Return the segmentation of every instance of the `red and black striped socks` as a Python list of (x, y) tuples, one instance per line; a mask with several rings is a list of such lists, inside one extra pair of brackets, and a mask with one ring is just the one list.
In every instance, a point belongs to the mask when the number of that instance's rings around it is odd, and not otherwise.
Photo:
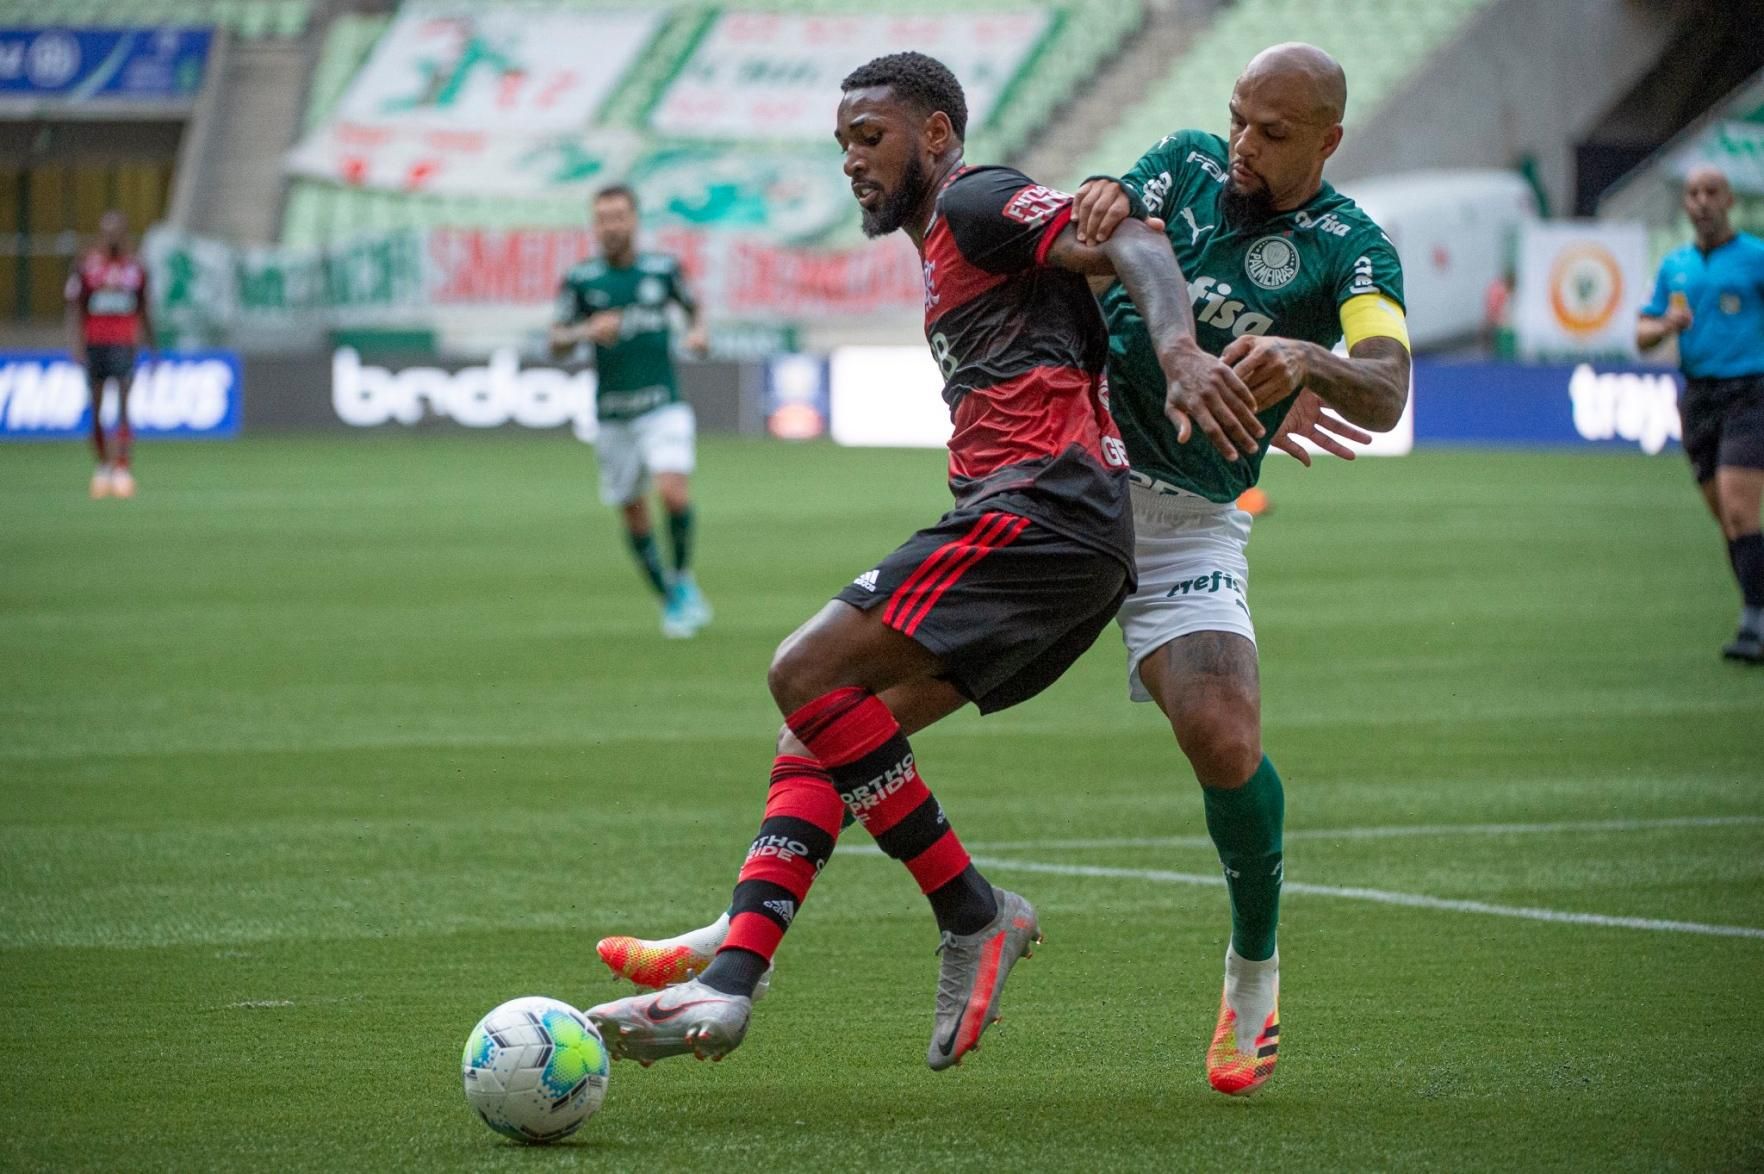
[(750, 996), (816, 878), (834, 849), (845, 809), (826, 771), (813, 759), (781, 754), (774, 762), (764, 817), (737, 879), (730, 908), (730, 933), (700, 981), (726, 994)]
[(829, 693), (792, 714), (786, 723), (826, 768), (845, 805), (888, 855), (903, 862), (930, 902), (941, 928), (960, 935), (984, 929), (997, 913), (992, 888), (977, 871), (934, 797), (918, 774), (912, 750), (896, 719), (879, 698), (862, 689), (848, 688)]
[(859, 688), (840, 688), (808, 704), (789, 716), (786, 724), (815, 758), (780, 755), (775, 761), (765, 815), (734, 889), (729, 934), (700, 981), (727, 994), (751, 995), (835, 843), (847, 809), (869, 830), (885, 853), (903, 862), (931, 904), (940, 929), (957, 934), (977, 933), (997, 916), (993, 889), (975, 868), (936, 800), (917, 773), (911, 748), (893, 715), (876, 695)]

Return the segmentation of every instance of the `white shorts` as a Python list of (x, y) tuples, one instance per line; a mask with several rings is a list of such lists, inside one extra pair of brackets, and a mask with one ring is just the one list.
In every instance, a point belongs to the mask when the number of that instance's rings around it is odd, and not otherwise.
[(1190, 493), (1161, 493), (1136, 484), (1131, 486), (1136, 536), (1137, 590), (1125, 600), (1116, 617), (1128, 651), (1130, 697), (1135, 701), (1152, 701), (1138, 670), (1143, 659), (1174, 638), (1202, 631), (1219, 631), (1240, 634), (1254, 643), (1255, 634), (1247, 602), (1247, 549), (1252, 517), (1230, 503), (1220, 504)]
[(650, 475), (662, 473), (690, 474), (695, 469), (695, 418), (691, 405), (681, 402), (664, 405), (628, 421), (602, 420), (594, 442), (599, 464), (601, 501), (608, 506), (620, 506), (637, 500), (648, 490)]

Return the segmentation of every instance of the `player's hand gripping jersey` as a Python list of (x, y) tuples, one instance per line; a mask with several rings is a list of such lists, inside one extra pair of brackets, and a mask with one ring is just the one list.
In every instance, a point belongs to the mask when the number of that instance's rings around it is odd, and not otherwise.
[(1105, 325), (1083, 275), (1045, 266), (1048, 251), (1071, 217), (1072, 196), (1036, 184), (1021, 173), (1005, 167), (968, 167), (951, 174), (940, 191), (923, 246), (926, 336), (946, 381), (943, 393), (956, 429), (949, 443), (950, 488), (961, 505), (1010, 493), (1011, 509), (1132, 565), (1131, 513), (1126, 505), (1125, 451), (1108, 409), (1105, 370), (1109, 345)]
[[(1192, 296), (1197, 340), (1205, 351), (1217, 355), (1235, 338), (1247, 334), (1285, 337), (1332, 347), (1346, 335), (1350, 346), (1367, 335), (1388, 335), (1404, 340), (1402, 274), (1396, 251), (1383, 231), (1352, 201), (1325, 183), (1309, 202), (1245, 230), (1226, 224), (1221, 205), (1229, 154), (1225, 139), (1204, 132), (1184, 131), (1169, 136), (1146, 153), (1121, 182), (1142, 198), (1150, 216), (1162, 219)], [(1135, 472), (1222, 503), (1231, 501), (1258, 479), (1261, 461), (1293, 401), (1291, 397), (1258, 413), (1265, 430), (1258, 452), (1228, 463), (1199, 435), (1182, 446), (1164, 413), (1166, 383), (1140, 314), (1119, 283), (1103, 296), (1110, 334), (1113, 408)]]

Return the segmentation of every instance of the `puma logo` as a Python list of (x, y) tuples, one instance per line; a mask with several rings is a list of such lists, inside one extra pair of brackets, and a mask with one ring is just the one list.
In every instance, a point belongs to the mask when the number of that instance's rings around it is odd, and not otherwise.
[(1191, 208), (1185, 207), (1181, 211), (1181, 216), (1187, 223), (1191, 231), (1191, 246), (1198, 242), (1199, 236), (1217, 225), (1211, 224), (1203, 226), (1199, 225)]

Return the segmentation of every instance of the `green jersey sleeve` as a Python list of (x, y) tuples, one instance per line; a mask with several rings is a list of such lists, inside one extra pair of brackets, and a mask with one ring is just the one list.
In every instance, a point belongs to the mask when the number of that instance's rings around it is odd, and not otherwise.
[(685, 279), (682, 269), (676, 258), (669, 274), (669, 297), (685, 311), (688, 316), (696, 316), (698, 303)]
[(1338, 277), (1335, 290), (1335, 299), (1338, 306), (1355, 297), (1367, 294), (1381, 294), (1406, 308), (1401, 265), (1395, 249), (1386, 235), (1381, 230), (1373, 229), (1359, 236), (1357, 253), (1351, 253), (1352, 261)]
[(1219, 139), (1200, 131), (1186, 130), (1168, 135), (1143, 154), (1131, 169), (1122, 176), (1122, 183), (1139, 196), (1146, 205), (1149, 216), (1168, 220), (1173, 208), (1173, 195), (1188, 187), (1187, 169), (1200, 168), (1215, 180), (1223, 174), (1216, 160)]

